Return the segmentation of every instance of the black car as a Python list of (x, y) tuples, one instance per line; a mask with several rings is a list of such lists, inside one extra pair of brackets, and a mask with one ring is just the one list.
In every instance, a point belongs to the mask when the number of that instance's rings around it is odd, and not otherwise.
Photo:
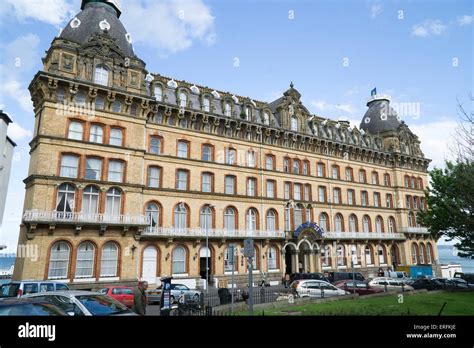
[(361, 273), (357, 272), (329, 272), (329, 280), (331, 283), (335, 283), (344, 280), (351, 280), (355, 279), (357, 281), (365, 281), (364, 277)]
[(329, 282), (329, 278), (328, 280), (322, 273), (291, 273), (289, 277), (289, 284), (293, 283), (293, 281), (298, 280), (304, 280), (308, 279), (315, 280), (323, 280)]
[(430, 280), (441, 287), (441, 289), (450, 290), (459, 290), (460, 288), (456, 283), (446, 278), (433, 278)]
[(54, 305), (45, 301), (36, 299), (14, 298), (4, 299), (0, 302), (0, 316), (67, 316), (66, 312)]
[(404, 282), (408, 285), (414, 288), (415, 290), (424, 289), (429, 290), (427, 291), (443, 289), (443, 285), (430, 279), (424, 278), (417, 278), (419, 279), (414, 279)]
[(455, 272), (453, 279), (454, 278), (459, 278), (465, 280), (469, 285), (469, 287), (474, 286), (474, 273), (469, 273)]

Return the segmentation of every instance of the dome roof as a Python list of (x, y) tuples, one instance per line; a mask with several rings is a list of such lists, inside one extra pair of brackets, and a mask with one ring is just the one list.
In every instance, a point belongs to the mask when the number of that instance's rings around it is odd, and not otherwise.
[(83, 5), (83, 10), (74, 17), (66, 26), (62, 31), (59, 37), (82, 45), (87, 43), (91, 35), (95, 33), (100, 33), (104, 30), (107, 30), (109, 35), (113, 38), (125, 56), (130, 57), (135, 57), (131, 41), (131, 36), (127, 32), (125, 28), (119, 19), (120, 11), (108, 2), (89, 2)]
[(360, 125), (360, 128), (373, 134), (389, 131), (394, 131), (402, 124), (397, 113), (390, 105), (390, 100), (388, 96), (380, 96), (374, 95), (367, 103), (368, 109), (365, 114)]

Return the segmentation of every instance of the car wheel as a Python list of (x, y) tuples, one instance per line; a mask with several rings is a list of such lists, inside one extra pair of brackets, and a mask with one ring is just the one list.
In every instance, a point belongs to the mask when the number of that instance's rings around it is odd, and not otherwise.
[(196, 293), (195, 295), (194, 293), (193, 300), (197, 302), (197, 300), (198, 302), (200, 298), (199, 294)]
[(175, 303), (175, 297), (174, 296), (170, 296), (170, 302), (171, 304)]

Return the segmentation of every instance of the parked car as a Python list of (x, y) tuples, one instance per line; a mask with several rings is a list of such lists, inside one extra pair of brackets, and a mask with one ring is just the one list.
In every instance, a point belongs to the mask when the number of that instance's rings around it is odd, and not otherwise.
[(386, 289), (389, 291), (402, 291), (402, 287), (404, 291), (411, 291), (415, 289), (409, 285), (408, 285), (401, 281), (392, 278), (386, 277), (376, 277), (369, 282), (369, 285), (373, 287), (378, 288), (385, 290)]
[(389, 272), (388, 273), (388, 277), (393, 278), (395, 278), (402, 281), (407, 281), (410, 279), (411, 279), (407, 273), (403, 271), (399, 271), (391, 272), (393, 271)]
[(289, 279), (289, 284), (296, 280), (305, 280), (309, 279), (318, 280), (323, 280), (329, 282), (329, 278), (328, 280), (322, 273), (318, 273), (314, 272), (316, 273), (294, 273), (290, 274)]
[(470, 284), (465, 280), (461, 278), (450, 278), (449, 280), (454, 283), (460, 289), (472, 289), (474, 288), (474, 284)]
[(64, 283), (52, 281), (12, 281), (1, 285), (0, 292), (0, 297), (20, 297), (27, 294), (36, 293), (55, 291), (69, 290), (69, 287)]
[(110, 287), (104, 288), (99, 290), (99, 292), (112, 298), (113, 298), (118, 301), (130, 308), (133, 306), (134, 302), (134, 291), (132, 288), (124, 286), (112, 286), (114, 287)]
[(456, 283), (446, 278), (432, 278), (431, 281), (438, 285), (441, 289), (450, 290), (455, 290), (459, 289), (459, 288)]
[(180, 296), (183, 295), (187, 298), (189, 298), (196, 302), (198, 302), (201, 298), (202, 294), (199, 290), (191, 289), (185, 285), (181, 284), (171, 284), (170, 302), (173, 303), (177, 302)]
[(119, 301), (98, 292), (96, 292), (73, 290), (75, 291), (58, 291), (25, 295), (25, 298), (33, 298), (50, 303), (60, 308), (69, 315), (74, 316), (97, 316), (120, 315), (137, 315)]
[(160, 303), (161, 299), (162, 288), (158, 288), (154, 289), (150, 289), (146, 290), (146, 292), (147, 300), (148, 304), (156, 304)]
[(290, 291), (294, 294), (300, 297), (310, 297), (317, 298), (328, 297), (341, 296), (349, 294), (347, 291), (338, 288), (328, 282), (320, 280), (297, 280), (290, 284)]
[(368, 283), (361, 281), (343, 280), (345, 281), (340, 281), (335, 283), (334, 286), (335, 286), (340, 289), (344, 290), (352, 294), (354, 291), (354, 282), (355, 284), (355, 293), (362, 295), (374, 294), (375, 293), (383, 292), (383, 289), (378, 288), (370, 286)]
[(464, 280), (468, 282), (468, 284), (474, 285), (474, 273), (469, 273), (455, 272), (454, 277), (455, 278), (459, 278)]
[(66, 312), (51, 303), (37, 299), (17, 298), (13, 297), (11, 298), (7, 298), (1, 301), (0, 302), (0, 316), (67, 316)]
[(416, 290), (423, 289), (425, 289), (429, 291), (434, 290), (438, 290), (443, 288), (441, 285), (435, 282), (431, 279), (425, 278), (420, 278), (416, 279), (410, 279), (404, 282), (406, 284), (412, 287)]
[(329, 272), (329, 281), (334, 284), (335, 283), (344, 280), (351, 280), (364, 281), (365, 279), (363, 275), (361, 273), (357, 272)]

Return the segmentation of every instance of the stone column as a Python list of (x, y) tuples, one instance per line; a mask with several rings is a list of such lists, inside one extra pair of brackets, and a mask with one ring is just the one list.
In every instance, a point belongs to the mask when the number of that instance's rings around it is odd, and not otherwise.
[(293, 255), (294, 264), (292, 265), (293, 267), (292, 273), (298, 273), (299, 271), (299, 255), (297, 251), (295, 251)]

